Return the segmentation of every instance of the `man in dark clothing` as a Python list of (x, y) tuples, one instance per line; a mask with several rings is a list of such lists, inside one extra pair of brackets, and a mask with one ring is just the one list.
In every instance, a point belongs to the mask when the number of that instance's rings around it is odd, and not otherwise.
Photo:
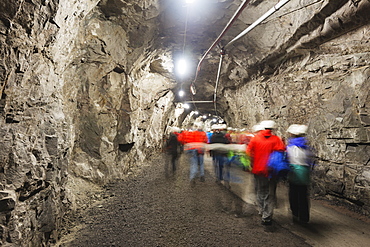
[[(169, 161), (172, 167), (172, 173), (173, 175), (176, 171), (176, 165), (179, 154), (179, 149), (180, 143), (178, 142), (177, 133), (181, 130), (177, 129), (179, 128), (173, 127), (171, 128), (171, 132), (168, 139), (167, 138), (166, 147), (166, 152), (169, 156), (170, 161)], [(168, 163), (167, 161), (166, 168), (166, 175), (168, 171), (167, 166), (168, 168)]]
[[(223, 173), (224, 172), (224, 168), (227, 164), (228, 159), (227, 156), (228, 152), (227, 148), (221, 145), (216, 148), (212, 148), (212, 155), (214, 158), (215, 164), (214, 162), (216, 177), (216, 182), (220, 183), (223, 179), (226, 183), (227, 188), (229, 185), (229, 175), (227, 167), (226, 170), (225, 177)], [(210, 140), (210, 144), (229, 144), (230, 142), (226, 137), (224, 132), (222, 131), (226, 129), (226, 125), (217, 125), (216, 127), (212, 127), (214, 128), (214, 132)]]

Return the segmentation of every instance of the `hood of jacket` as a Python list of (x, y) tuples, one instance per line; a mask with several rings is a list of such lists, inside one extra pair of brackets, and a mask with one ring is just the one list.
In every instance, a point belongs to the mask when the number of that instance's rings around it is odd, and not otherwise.
[(288, 143), (288, 147), (293, 146), (297, 146), (301, 148), (307, 149), (307, 140), (303, 137), (295, 137), (297, 138), (293, 138), (289, 139)]

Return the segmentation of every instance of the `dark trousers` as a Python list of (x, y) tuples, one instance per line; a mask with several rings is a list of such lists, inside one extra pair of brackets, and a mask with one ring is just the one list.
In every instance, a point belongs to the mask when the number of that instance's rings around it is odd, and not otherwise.
[(178, 154), (176, 153), (168, 153), (165, 161), (165, 173), (166, 177), (170, 175), (170, 174), (174, 175), (176, 171), (177, 166)]
[(291, 183), (289, 185), (289, 200), (290, 206), (294, 219), (307, 223), (309, 222), (310, 214), (309, 206), (310, 207), (309, 203), (309, 199), (308, 186), (306, 185), (298, 185)]
[(214, 158), (214, 162), (216, 178), (219, 181), (223, 180), (228, 181), (229, 181), (229, 168), (227, 164), (227, 157), (225, 156), (219, 155), (215, 155)]

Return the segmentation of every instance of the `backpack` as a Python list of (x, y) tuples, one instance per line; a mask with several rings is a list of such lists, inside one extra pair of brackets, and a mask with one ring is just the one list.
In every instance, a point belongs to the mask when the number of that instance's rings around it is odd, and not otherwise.
[(269, 176), (271, 178), (286, 178), (290, 170), (290, 168), (289, 163), (287, 159), (286, 152), (278, 151), (274, 151), (270, 154), (269, 158), (267, 166), (268, 166)]

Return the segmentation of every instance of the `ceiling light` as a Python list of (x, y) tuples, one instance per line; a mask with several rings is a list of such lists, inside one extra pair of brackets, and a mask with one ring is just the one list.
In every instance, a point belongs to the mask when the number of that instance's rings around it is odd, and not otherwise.
[(182, 90), (180, 90), (178, 94), (181, 98), (182, 97), (185, 95), (185, 92)]
[(187, 61), (183, 58), (181, 58), (181, 59), (177, 61), (176, 66), (176, 70), (177, 74), (181, 76), (185, 75), (188, 71), (188, 65)]

